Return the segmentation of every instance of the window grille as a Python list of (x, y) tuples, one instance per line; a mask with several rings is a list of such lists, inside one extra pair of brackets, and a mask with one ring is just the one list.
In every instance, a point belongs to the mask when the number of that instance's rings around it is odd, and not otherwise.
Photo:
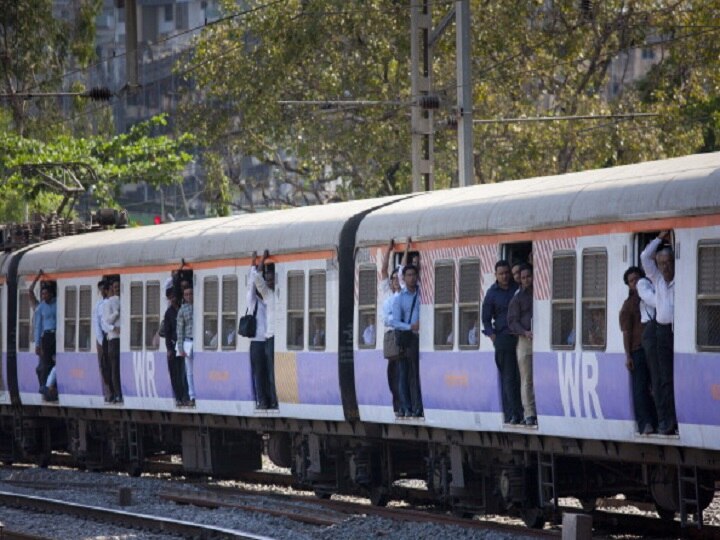
[(312, 270), (309, 275), (309, 317), (308, 340), (309, 348), (315, 350), (323, 350), (326, 346), (326, 275), (325, 271), (318, 271)]
[(607, 292), (607, 255), (604, 250), (594, 249), (583, 250), (582, 259), (582, 339), (583, 349), (604, 350), (606, 346), (606, 314)]
[(477, 349), (479, 345), (480, 329), (480, 262), (476, 259), (461, 259), (459, 270), (459, 325), (460, 329), (459, 342), (460, 348)]
[(17, 346), (19, 351), (26, 351), (30, 350), (30, 344), (32, 341), (32, 330), (30, 310), (30, 301), (29, 292), (27, 288), (18, 289), (18, 342)]
[(92, 288), (89, 286), (80, 286), (79, 291), (79, 306), (78, 329), (78, 349), (81, 351), (87, 351), (91, 350), (91, 328), (92, 306)]
[(360, 266), (359, 273), (358, 318), (358, 337), (357, 342), (360, 348), (375, 348), (377, 332), (376, 323), (377, 295), (377, 271), (375, 265)]
[(575, 320), (576, 290), (575, 282), (576, 276), (576, 258), (575, 253), (556, 252), (553, 256), (552, 273), (552, 282), (551, 345), (553, 349), (573, 349), (576, 341)]
[(454, 342), (453, 314), (454, 308), (454, 264), (449, 261), (441, 261), (436, 263), (435, 268), (434, 313), (434, 341), (435, 349), (452, 349)]
[(219, 283), (217, 277), (212, 276), (204, 278), (203, 285), (203, 348), (206, 350), (217, 350), (219, 340), (218, 334)]
[(305, 289), (304, 272), (288, 272), (288, 279), (287, 322), (287, 348), (296, 350), (304, 348), (304, 317)]
[(75, 351), (77, 320), (77, 291), (76, 287), (65, 287), (64, 326), (64, 351)]
[(143, 282), (131, 282), (130, 287), (130, 346), (131, 350), (138, 350), (142, 349), (143, 343), (143, 317), (144, 313), (143, 304)]
[(222, 348), (228, 350), (235, 349), (236, 345), (236, 332), (238, 321), (237, 313), (238, 297), (238, 278), (234, 275), (225, 275), (222, 280)]
[(159, 330), (160, 322), (160, 306), (161, 302), (160, 291), (160, 284), (158, 281), (146, 282), (145, 293), (145, 347), (149, 350), (157, 350), (158, 346), (155, 341), (155, 336)]
[(701, 242), (698, 247), (697, 294), (696, 342), (698, 350), (716, 351), (720, 350), (720, 240), (711, 242)]

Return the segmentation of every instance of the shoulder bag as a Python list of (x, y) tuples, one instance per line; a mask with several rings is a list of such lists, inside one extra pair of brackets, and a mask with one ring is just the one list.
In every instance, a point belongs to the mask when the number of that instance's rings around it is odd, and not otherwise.
[(240, 318), (238, 332), (240, 336), (248, 338), (254, 338), (256, 335), (257, 325), (257, 321), (256, 317), (258, 306), (259, 301), (260, 300), (256, 299), (256, 304), (252, 314), (248, 314), (248, 309), (246, 309), (245, 315)]

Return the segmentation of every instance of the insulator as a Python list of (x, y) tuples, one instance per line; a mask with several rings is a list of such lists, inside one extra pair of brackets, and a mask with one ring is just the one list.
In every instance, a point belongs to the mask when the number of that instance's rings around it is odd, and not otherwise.
[(419, 106), (423, 109), (428, 110), (434, 109), (438, 109), (440, 105), (440, 98), (436, 95), (421, 95), (418, 101)]
[(110, 100), (113, 96), (112, 92), (109, 88), (105, 87), (94, 87), (89, 90), (86, 94), (91, 100), (98, 101), (106, 101)]

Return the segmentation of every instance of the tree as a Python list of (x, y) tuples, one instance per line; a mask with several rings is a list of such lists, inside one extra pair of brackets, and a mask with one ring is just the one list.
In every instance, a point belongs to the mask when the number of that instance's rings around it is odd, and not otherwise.
[[(14, 131), (21, 136), (29, 130), (29, 135), (36, 137), (44, 133), (43, 124), (58, 114), (53, 100), (30, 101), (16, 94), (55, 91), (63, 87), (63, 72), (70, 64), (87, 65), (94, 55), (95, 19), (103, 0), (74, 0), (68, 3), (69, 11), (63, 19), (53, 15), (53, 0), (0, 0), (0, 90), (10, 96), (6, 102), (11, 111)], [(30, 116), (33, 109), (40, 113)]]
[[(195, 142), (193, 137), (186, 133), (176, 138), (152, 134), (166, 125), (166, 117), (160, 116), (134, 126), (127, 132), (110, 138), (95, 136), (79, 138), (63, 134), (47, 142), (21, 137), (11, 132), (0, 132), (0, 173), (5, 180), (0, 186), (0, 214), (0, 222), (21, 221), (23, 217), (23, 202), (33, 203), (33, 210), (46, 213), (57, 208), (60, 197), (43, 192), (39, 176), (28, 176), (22, 165), (45, 163), (83, 163), (91, 167), (97, 175), (97, 182), (94, 186), (93, 196), (101, 206), (114, 206), (121, 185), (126, 183), (145, 182), (155, 187), (171, 184), (182, 180), (182, 171), (193, 158), (187, 151)], [(96, 179), (88, 176), (79, 179), (85, 189), (91, 188), (89, 182)]]
[[(473, 50), (474, 118), (657, 112), (660, 117), (633, 121), (575, 122), (478, 125), (474, 129), (476, 181), (489, 182), (572, 171), (686, 154), (713, 147), (717, 130), (718, 45), (716, 37), (720, 0), (699, 3), (688, 0), (609, 0), (605, 2), (579, 2), (572, 0), (505, 2), (471, 1)], [(207, 29), (198, 41), (195, 54), (181, 67), (195, 83), (193, 93), (187, 96), (186, 127), (200, 132), (205, 142), (225, 157), (226, 171), (237, 154), (255, 155), (291, 177), (287, 181), (302, 194), (342, 177), (337, 197), (350, 198), (406, 191), (410, 183), (409, 111), (407, 107), (292, 107), (279, 105), (278, 100), (409, 100), (409, 3), (405, 1), (291, 0), (266, 4), (250, 3), (251, 8)], [(433, 85), (446, 104), (436, 117), (451, 116), (456, 84), (453, 35), (443, 36), (434, 48)], [(441, 187), (451, 184), (456, 166), (455, 132), (441, 130), (438, 124), (435, 140), (436, 184)], [(637, 85), (622, 59), (644, 48), (657, 55), (651, 72)], [(437, 22), (452, 3), (433, 2), (433, 20)], [(227, 12), (237, 12), (237, 4), (229, 0), (223, 3)]]

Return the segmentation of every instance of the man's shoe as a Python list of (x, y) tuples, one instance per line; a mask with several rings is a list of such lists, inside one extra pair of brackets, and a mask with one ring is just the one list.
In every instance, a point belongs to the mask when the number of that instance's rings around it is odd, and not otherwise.
[(655, 431), (652, 425), (648, 423), (648, 424), (645, 425), (642, 431), (642, 434), (645, 435), (649, 435), (654, 433)]
[(529, 416), (531, 417), (527, 417), (524, 421), (525, 425), (530, 426), (536, 426), (537, 424), (537, 418), (533, 416)]
[(193, 407), (197, 406), (194, 398), (191, 398), (188, 402), (188, 406)]
[(516, 417), (512, 417), (510, 420), (510, 424), (513, 425), (517, 425), (521, 423), (520, 419)]

